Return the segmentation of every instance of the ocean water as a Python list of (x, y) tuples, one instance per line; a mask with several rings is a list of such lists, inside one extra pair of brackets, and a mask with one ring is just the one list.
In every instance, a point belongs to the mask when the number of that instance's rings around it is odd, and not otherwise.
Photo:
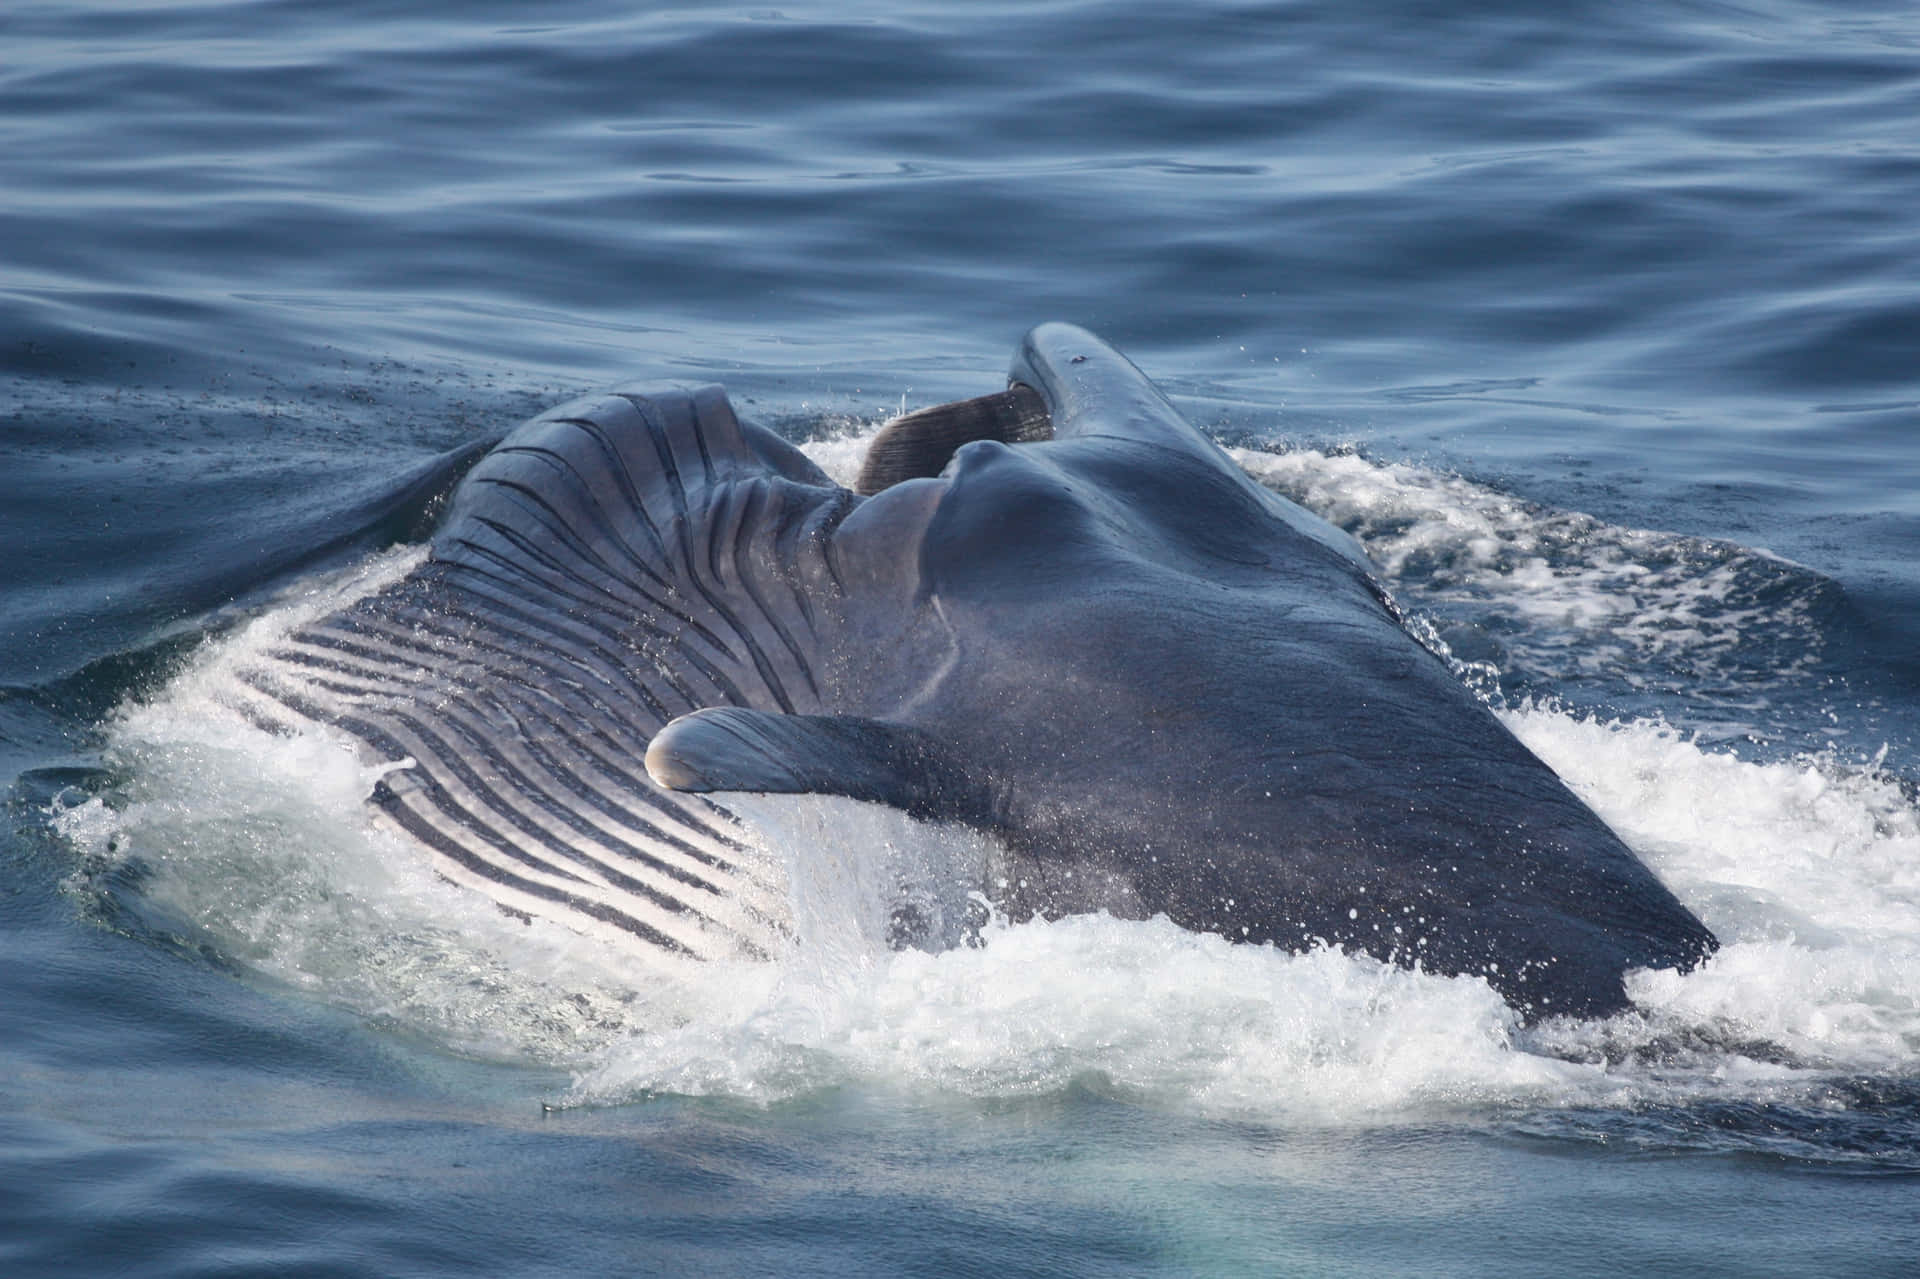
[[(0, 14), (0, 1081), (0, 1274), (1907, 1275), (1920, 1268), (1920, 16), (1902, 4), (1676, 4), (970, 3), (749, 6), (23, 2)], [(773, 963), (644, 979), (564, 928), (519, 926), (431, 875), (363, 819), (370, 774), (333, 741), (254, 737), (218, 708), (225, 673), (279, 631), (411, 564), (427, 522), (413, 483), (435, 455), (614, 380), (712, 381), (843, 478), (891, 413), (996, 388), (1020, 333), (1046, 318), (1083, 323), (1124, 348), (1258, 479), (1355, 533), (1416, 626), (1723, 939), (1698, 972), (1636, 974), (1634, 1014), (1523, 1028), (1484, 984), (1095, 917), (986, 928), (982, 947), (893, 953), (876, 936), (874, 883), (975, 856), (965, 837), (847, 802), (765, 799), (749, 816), (794, 874), (799, 945)]]

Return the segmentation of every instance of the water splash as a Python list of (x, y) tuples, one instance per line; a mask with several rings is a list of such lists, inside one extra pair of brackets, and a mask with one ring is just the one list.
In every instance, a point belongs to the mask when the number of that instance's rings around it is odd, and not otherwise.
[[(115, 899), (153, 935), (186, 937), (253, 973), (469, 1053), (563, 1065), (575, 1073), (572, 1102), (599, 1105), (667, 1091), (773, 1102), (863, 1080), (993, 1099), (1092, 1087), (1157, 1106), (1286, 1122), (1481, 1121), (1516, 1109), (1620, 1114), (1727, 1100), (1804, 1100), (1830, 1093), (1838, 1076), (1898, 1079), (1920, 1070), (1920, 809), (1884, 760), (1865, 768), (1828, 756), (1756, 762), (1654, 718), (1603, 719), (1537, 700), (1503, 710), (1505, 721), (1631, 843), (1723, 940), (1723, 950), (1696, 973), (1634, 975), (1639, 1011), (1606, 1021), (1522, 1027), (1483, 981), (1409, 971), (1324, 949), (1296, 955), (1185, 932), (1168, 923), (1093, 916), (1017, 925), (986, 917), (971, 892), (995, 854), (980, 838), (839, 799), (756, 800), (740, 806), (792, 870), (796, 944), (770, 964), (708, 965), (678, 977), (639, 976), (564, 927), (510, 920), (482, 899), (437, 880), (365, 817), (373, 773), (323, 730), (276, 737), (252, 727), (224, 703), (232, 669), (290, 628), (406, 571), (419, 552), (393, 554), (311, 588), (207, 648), (156, 697), (124, 708), (107, 727), (116, 790), (61, 810), (53, 820), (79, 854), (75, 893)], [(1289, 485), (1361, 534), (1400, 590), (1482, 591), (1501, 612), (1500, 583), (1474, 585), (1474, 574), (1527, 546), (1529, 509), (1450, 477), (1306, 452), (1288, 460)], [(1648, 535), (1596, 525), (1542, 557), (1548, 577), (1575, 603), (1627, 589), (1654, 590), (1619, 558)], [(1710, 624), (1690, 627), (1709, 655), (1735, 652)], [(1794, 630), (1807, 617), (1790, 598), (1784, 616), (1750, 623)], [(899, 949), (902, 901), (925, 948)], [(1713, 597), (1680, 582), (1672, 601)]]
[(1549, 690), (1606, 704), (1643, 706), (1680, 700), (1697, 726), (1725, 737), (1782, 733), (1772, 714), (1780, 697), (1806, 681), (1825, 647), (1821, 622), (1837, 597), (1837, 587), (1814, 572), (1768, 552), (1704, 538), (1610, 525), (1584, 513), (1547, 508), (1460, 476), (1338, 452), (1235, 450), (1232, 455), (1254, 478), (1359, 537), (1389, 587), (1433, 620), (1456, 658), (1498, 670), (1506, 692)]

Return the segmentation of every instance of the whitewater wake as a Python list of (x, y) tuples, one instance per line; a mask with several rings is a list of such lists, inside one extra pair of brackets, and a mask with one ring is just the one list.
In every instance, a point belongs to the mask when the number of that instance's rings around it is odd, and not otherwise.
[[(245, 626), (213, 639), (158, 693), (122, 707), (107, 727), (111, 789), (61, 805), (52, 819), (77, 852), (72, 888), (81, 901), (111, 899), (119, 925), (209, 948), (248, 972), (475, 1056), (562, 1066), (573, 1074), (567, 1101), (592, 1105), (669, 1092), (773, 1102), (859, 1081), (984, 1097), (1037, 1096), (1076, 1086), (1204, 1114), (1337, 1124), (1465, 1117), (1529, 1107), (1634, 1107), (1716, 1098), (1794, 1099), (1837, 1074), (1908, 1075), (1920, 1064), (1920, 809), (1889, 761), (1755, 760), (1656, 718), (1605, 719), (1537, 699), (1501, 707), (1503, 720), (1589, 802), (1720, 937), (1723, 949), (1697, 972), (1633, 974), (1636, 1011), (1607, 1021), (1523, 1026), (1482, 980), (1411, 971), (1326, 949), (1295, 955), (1147, 922), (1093, 916), (1014, 925), (993, 917), (976, 891), (994, 850), (981, 838), (850, 801), (809, 797), (755, 799), (739, 810), (794, 883), (794, 943), (771, 963), (711, 965), (681, 977), (642, 976), (565, 927), (508, 918), (483, 899), (438, 880), (366, 816), (376, 773), (330, 732), (265, 733), (226, 703), (234, 672), (290, 629), (406, 573), (420, 550), (390, 552), (299, 591)], [(1788, 591), (1769, 613), (1741, 584), (1754, 554), (1679, 552), (1650, 535), (1552, 515), (1580, 537), (1539, 531), (1540, 512), (1461, 479), (1340, 454), (1240, 454), (1249, 471), (1360, 534), (1402, 602), (1421, 614), (1453, 611), (1505, 629), (1505, 652), (1550, 670), (1566, 630), (1604, 632), (1611, 647), (1591, 659), (1633, 667), (1652, 655), (1667, 673), (1735, 663), (1751, 629), (1773, 627), (1810, 652), (1820, 641), (1804, 600)], [(911, 897), (931, 947), (896, 949), (890, 931), (901, 894)], [(1665, 622), (1633, 629), (1593, 621), (1627, 611), (1619, 593), (1665, 608)], [(828, 470), (846, 471), (862, 441), (812, 446)]]

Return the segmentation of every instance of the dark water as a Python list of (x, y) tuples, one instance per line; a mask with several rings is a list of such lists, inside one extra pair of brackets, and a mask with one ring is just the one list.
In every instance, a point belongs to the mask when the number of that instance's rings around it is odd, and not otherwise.
[[(781, 9), (617, 6), (12, 3), (0, 17), (0, 769), (10, 798), (0, 886), (0, 1273), (443, 1274), (1910, 1273), (1920, 1254), (1920, 286), (1920, 20), (1907, 5), (1736, 5), (922, 4)], [(726, 382), (740, 406), (838, 464), (892, 411), (992, 389), (1024, 328), (1060, 317), (1118, 343), (1266, 480), (1357, 532), (1394, 588), (1553, 763), (1729, 942), (1703, 973), (1643, 986), (1641, 1017), (1523, 1032), (1478, 992), (1322, 955), (1301, 960), (1208, 949), (1146, 925), (1035, 926), (957, 958), (876, 958), (670, 1009), (565, 943), (518, 951), (424, 887), (386, 885), (323, 761), (254, 758), (207, 727), (192, 672), (290, 590), (420, 530), (419, 468), (562, 397), (625, 377)]]

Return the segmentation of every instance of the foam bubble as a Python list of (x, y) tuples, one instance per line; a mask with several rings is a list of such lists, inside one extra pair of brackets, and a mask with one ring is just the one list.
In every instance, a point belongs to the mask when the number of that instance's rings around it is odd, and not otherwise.
[(1705, 747), (1664, 723), (1597, 721), (1530, 704), (1502, 716), (1518, 736), (1561, 775), (1717, 933), (1723, 949), (1694, 974), (1647, 973), (1629, 985), (1635, 1001), (1667, 1022), (1718, 1025), (1779, 1045), (1800, 1060), (1851, 1070), (1909, 1069), (1920, 1054), (1920, 815), (1907, 788), (1879, 769), (1847, 766), (1829, 756), (1760, 764)]
[(1297, 956), (1187, 932), (1162, 919), (1140, 922), (1085, 915), (1060, 921), (988, 925), (980, 945), (939, 952), (901, 951), (828, 981), (819, 969), (795, 969), (769, 990), (766, 1002), (738, 1022), (705, 1021), (617, 1046), (577, 1082), (577, 1101), (615, 1100), (653, 1091), (719, 1093), (769, 1100), (852, 1080), (875, 1079), (982, 1097), (1041, 1095), (1086, 1082), (1133, 1098), (1220, 1113), (1346, 1122), (1520, 1095), (1551, 1096), (1566, 1077), (1592, 1068), (1512, 1051), (1513, 1015), (1482, 982), (1420, 974), (1324, 950)]
[(1461, 477), (1416, 466), (1306, 449), (1278, 453), (1236, 448), (1232, 455), (1256, 479), (1359, 537), (1389, 587), (1436, 620), (1455, 654), (1524, 687), (1588, 686), (1606, 692), (1685, 694), (1687, 712), (1729, 736), (1760, 730), (1773, 693), (1803, 681), (1824, 648), (1819, 611), (1836, 589), (1818, 574), (1768, 552), (1703, 538), (1610, 525), (1583, 513), (1548, 508)]
[(860, 470), (868, 448), (882, 424), (850, 424), (845, 433), (837, 433), (827, 438), (808, 440), (800, 445), (801, 450), (837, 484), (851, 489)]

